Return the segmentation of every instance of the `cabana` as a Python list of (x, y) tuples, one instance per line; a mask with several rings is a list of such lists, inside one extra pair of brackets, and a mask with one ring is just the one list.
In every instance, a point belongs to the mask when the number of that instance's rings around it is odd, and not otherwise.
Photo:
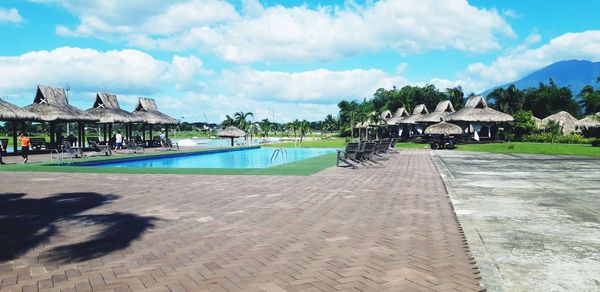
[(597, 138), (592, 142), (592, 146), (600, 146), (600, 112), (592, 115), (589, 115), (582, 119), (577, 122), (576, 126), (578, 130), (582, 131), (583, 135), (587, 137), (592, 137)]
[(436, 124), (430, 126), (425, 129), (424, 133), (428, 135), (436, 134), (440, 135), (442, 134), (446, 136), (457, 136), (462, 135), (462, 128), (459, 126), (454, 124), (448, 123), (442, 121)]
[(400, 135), (401, 137), (403, 133), (409, 137), (415, 135), (419, 135), (423, 134), (424, 129), (424, 125), (417, 124), (418, 120), (429, 113), (428, 109), (426, 108), (425, 104), (419, 104), (414, 108), (413, 113), (409, 116), (405, 118), (399, 120), (396, 122), (404, 128), (402, 129), (408, 128), (408, 133), (404, 133), (401, 129)]
[(120, 108), (120, 106), (116, 95), (108, 93), (101, 92), (96, 94), (96, 98), (92, 108), (88, 109), (86, 112), (97, 118), (99, 121), (98, 123), (104, 125), (104, 133), (103, 138), (104, 142), (107, 142), (112, 132), (113, 124), (126, 124), (126, 131), (125, 135), (129, 140), (131, 137), (131, 123), (142, 123), (145, 121), (140, 117), (135, 117), (130, 113)]
[(456, 112), (452, 104), (449, 100), (445, 100), (438, 103), (434, 111), (428, 114), (423, 115), (422, 117), (417, 120), (417, 122), (427, 125), (438, 123), (443, 120), (443, 118), (450, 114)]
[(159, 111), (156, 104), (155, 100), (149, 98), (139, 97), (137, 105), (135, 109), (131, 114), (136, 118), (143, 120), (142, 131), (142, 139), (146, 141), (145, 132), (145, 128), (147, 124), (149, 126), (150, 142), (148, 146), (152, 146), (152, 138), (153, 125), (165, 125), (165, 134), (168, 138), (168, 125), (176, 125), (179, 123), (178, 120), (171, 117)]
[(569, 134), (577, 131), (576, 126), (578, 120), (566, 111), (561, 111), (542, 119), (542, 123), (545, 127), (551, 120), (559, 124), (561, 128), (562, 134)]
[(482, 138), (495, 140), (499, 127), (499, 123), (511, 122), (514, 120), (512, 116), (493, 109), (489, 108), (482, 96), (471, 96), (466, 102), (465, 107), (445, 117), (443, 121), (455, 123), (460, 126), (468, 135), (473, 134), (473, 139), (478, 141)]
[(33, 103), (24, 108), (35, 115), (35, 120), (42, 121), (50, 123), (50, 143), (51, 147), (56, 145), (57, 138), (55, 134), (55, 130), (56, 124), (62, 122), (67, 123), (76, 122), (78, 125), (78, 144), (81, 148), (83, 144), (84, 128), (85, 122), (97, 122), (97, 118), (73, 106), (68, 103), (66, 92), (63, 88), (59, 88), (47, 86), (39, 85)]
[[(409, 116), (410, 114), (406, 111), (407, 110), (403, 107), (397, 109), (393, 116), (388, 122), (389, 125), (396, 129), (391, 132), (396, 133), (397, 133), (398, 136), (402, 136), (402, 134), (405, 129), (404, 130), (404, 125), (399, 125), (399, 121)], [(405, 130), (408, 131), (408, 129)]]
[(17, 123), (35, 119), (35, 115), (29, 111), (18, 107), (0, 98), (0, 121), (11, 121), (12, 123), (13, 150), (13, 153), (17, 153)]

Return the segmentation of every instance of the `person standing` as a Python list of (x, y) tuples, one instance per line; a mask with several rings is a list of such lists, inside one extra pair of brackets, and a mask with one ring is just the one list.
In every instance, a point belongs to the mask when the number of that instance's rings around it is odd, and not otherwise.
[(21, 142), (21, 148), (22, 154), (20, 155), (24, 158), (23, 163), (27, 163), (28, 161), (29, 150), (30, 144), (30, 140), (26, 132), (22, 132), (19, 137), (19, 138)]
[(123, 136), (120, 131), (117, 131), (117, 134), (115, 136), (115, 144), (116, 144), (115, 148), (118, 149), (122, 149), (123, 143)]

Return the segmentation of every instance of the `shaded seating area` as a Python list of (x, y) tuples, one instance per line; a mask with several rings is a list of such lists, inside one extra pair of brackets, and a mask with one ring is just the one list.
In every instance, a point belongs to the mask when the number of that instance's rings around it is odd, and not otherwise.
[[(171, 117), (159, 111), (154, 99), (142, 97), (139, 97), (137, 105), (132, 113), (133, 116), (139, 120), (143, 121), (141, 130), (142, 134), (142, 140), (146, 143), (145, 147), (161, 147), (160, 138), (161, 137), (157, 136), (158, 140), (154, 140), (153, 131), (153, 127), (156, 125), (161, 125), (165, 126), (165, 134), (168, 139), (169, 126), (176, 125), (179, 123), (177, 119)], [(146, 128), (148, 128), (149, 134), (149, 139), (146, 139)]]
[(452, 149), (456, 148), (457, 138), (461, 136), (463, 132), (461, 127), (453, 124), (444, 122), (443, 121), (425, 129), (425, 134), (430, 145), (430, 149)]
[[(0, 121), (10, 121), (12, 125), (11, 130), (13, 145), (13, 153), (17, 153), (18, 147), (17, 145), (18, 143), (17, 125), (24, 122), (36, 119), (36, 116), (32, 112), (23, 109), (0, 98)], [(3, 146), (3, 149), (5, 149), (5, 153), (7, 153), (8, 147), (8, 139), (5, 139)]]
[(414, 109), (412, 114), (404, 118), (398, 120), (396, 123), (400, 128), (399, 132), (399, 136), (408, 139), (413, 139), (422, 137), (425, 126), (419, 123), (420, 119), (429, 114), (429, 112), (425, 104), (418, 104)]
[(461, 127), (464, 137), (466, 142), (474, 141), (478, 142), (487, 141), (493, 141), (497, 140), (497, 134), (502, 123), (512, 122), (514, 120), (512, 116), (493, 109), (489, 108), (482, 96), (471, 96), (466, 102), (465, 107), (443, 118), (445, 122), (450, 122)]
[(130, 139), (132, 136), (132, 123), (144, 123), (143, 119), (134, 116), (130, 113), (122, 109), (121, 108), (116, 95), (104, 92), (99, 92), (97, 94), (92, 108), (88, 109), (86, 112), (98, 119), (98, 126), (102, 126), (103, 130), (102, 134), (103, 142), (93, 140), (98, 144), (114, 146), (109, 142), (113, 134), (113, 124), (121, 124), (125, 126), (124, 139)]

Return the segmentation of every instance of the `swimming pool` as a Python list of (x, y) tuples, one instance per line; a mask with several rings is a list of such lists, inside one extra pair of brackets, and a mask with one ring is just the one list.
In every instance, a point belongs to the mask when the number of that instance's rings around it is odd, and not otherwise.
[(270, 160), (277, 148), (261, 147), (262, 148), (242, 149), (228, 149), (224, 151), (204, 153), (187, 153), (179, 155), (173, 155), (157, 157), (139, 157), (131, 160), (127, 159), (124, 160), (78, 164), (80, 166), (121, 167), (165, 168), (264, 168), (302, 160), (327, 154), (335, 153), (337, 149), (331, 148), (294, 148), (284, 149), (287, 154), (287, 159), (281, 154)]

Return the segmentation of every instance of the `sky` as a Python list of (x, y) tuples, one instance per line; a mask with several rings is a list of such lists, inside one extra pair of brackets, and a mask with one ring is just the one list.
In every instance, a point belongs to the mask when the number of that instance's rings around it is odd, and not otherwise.
[(281, 123), (295, 119), (320, 120), (327, 114), (336, 114), (338, 101), (371, 98), (376, 89), (431, 84), (443, 89), (461, 85), (466, 93), (479, 93), (491, 87), (516, 80), (536, 70), (560, 60), (577, 59), (600, 61), (600, 24), (597, 17), (600, 0), (559, 1), (459, 0), (308, 1), (138, 0), (0, 0), (0, 97), (21, 106), (31, 104), (38, 84), (69, 88), (69, 103), (84, 109), (91, 108), (97, 91), (118, 94), (122, 109), (133, 110), (139, 96), (155, 98), (161, 111), (186, 122), (220, 122), (225, 116), (239, 111), (253, 112), (255, 121), (267, 118)]

